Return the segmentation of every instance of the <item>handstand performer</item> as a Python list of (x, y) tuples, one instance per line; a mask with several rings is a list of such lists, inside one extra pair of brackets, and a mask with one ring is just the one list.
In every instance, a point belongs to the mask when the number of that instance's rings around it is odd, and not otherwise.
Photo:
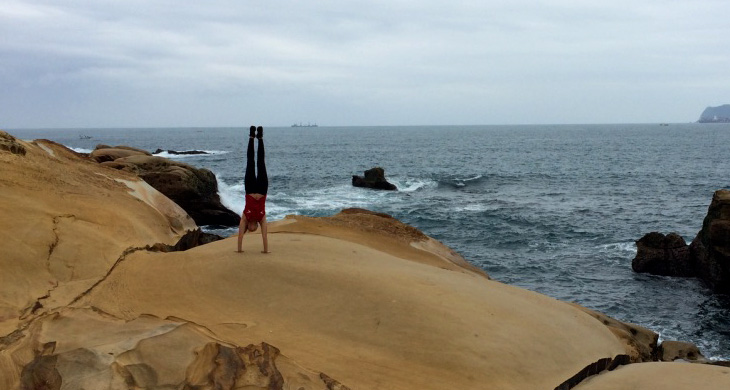
[[(263, 127), (259, 127), (251, 126), (247, 152), (247, 163), (245, 177), (245, 206), (239, 227), (238, 240), (238, 252), (242, 252), (242, 241), (244, 234), (248, 231), (253, 232), (257, 230), (257, 225), (261, 225), (261, 229), (263, 244), (263, 249), (262, 253), (269, 253), (268, 249), (267, 234), (267, 225), (265, 211), (265, 204), (268, 187), (268, 178), (265, 163), (265, 153), (263, 139)], [(257, 162), (254, 164), (254, 137), (258, 138)], [(254, 171), (257, 167), (258, 171)]]

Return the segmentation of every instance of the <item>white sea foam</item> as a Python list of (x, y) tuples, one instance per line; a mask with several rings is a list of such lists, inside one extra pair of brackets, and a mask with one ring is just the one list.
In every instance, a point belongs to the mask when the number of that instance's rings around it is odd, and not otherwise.
[(387, 179), (397, 187), (399, 191), (404, 192), (414, 192), (422, 189), (431, 188), (435, 188), (438, 184), (436, 181), (428, 179), (408, 178), (389, 178)]
[(245, 190), (243, 182), (233, 184), (229, 184), (216, 175), (216, 179), (218, 184), (218, 191), (222, 204), (231, 210), (239, 214), (242, 213), (245, 206)]
[[(243, 181), (233, 184), (229, 184), (216, 175), (218, 186), (218, 191), (222, 204), (238, 214), (242, 214), (245, 204), (245, 186)], [(285, 200), (288, 196), (283, 192), (267, 195), (266, 210), (269, 220), (274, 220), (282, 218), (287, 215), (297, 213), (293, 209), (281, 206), (281, 200)]]
[(185, 158), (194, 157), (203, 157), (215, 155), (221, 155), (230, 153), (230, 151), (209, 150), (203, 150), (204, 154), (181, 154), (169, 153), (168, 151), (164, 151), (153, 155), (155, 156), (173, 159)]
[(463, 212), (472, 213), (476, 213), (488, 211), (494, 211), (500, 208), (496, 206), (492, 206), (482, 203), (471, 203), (464, 205), (456, 205), (452, 207), (453, 211), (459, 213)]
[(623, 242), (607, 244), (599, 245), (598, 247), (602, 252), (619, 253), (619, 254), (634, 253), (636, 252), (636, 246), (635, 242), (631, 241), (632, 242)]
[(87, 154), (92, 152), (92, 150), (90, 149), (74, 147), (66, 146), (69, 149), (74, 151), (78, 153), (85, 153)]

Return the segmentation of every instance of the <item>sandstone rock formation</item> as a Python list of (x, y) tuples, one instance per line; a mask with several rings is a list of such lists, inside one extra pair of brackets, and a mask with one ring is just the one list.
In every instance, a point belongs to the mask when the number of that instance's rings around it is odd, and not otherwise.
[(636, 242), (637, 248), (637, 253), (632, 262), (632, 267), (635, 272), (646, 273), (669, 276), (696, 276), (690, 264), (690, 255), (689, 248), (684, 239), (676, 233), (671, 233), (665, 236), (664, 234), (656, 232), (652, 232), (647, 234)]
[[(243, 254), (235, 252), (236, 238), (224, 239), (183, 251), (154, 251), (162, 246), (172, 246), (196, 226), (181, 208), (132, 173), (105, 168), (49, 141), (18, 141), (0, 134), (0, 142), (18, 142), (27, 152), (23, 155), (0, 149), (0, 254), (0, 389), (273, 389), (322, 390), (371, 389), (408, 390), (493, 388), (506, 389), (552, 389), (587, 385), (604, 376), (610, 381), (638, 363), (616, 368), (630, 360), (643, 360), (641, 346), (653, 337), (634, 326), (592, 314), (578, 307), (536, 293), (490, 280), (481, 270), (466, 266), (463, 258), (421, 232), (385, 215), (352, 209), (329, 218), (290, 217), (270, 224), (270, 254), (261, 254), (258, 234), (245, 235)], [(706, 389), (726, 389), (730, 384), (730, 375), (719, 375), (727, 368), (693, 365), (681, 368), (682, 380), (710, 378)], [(616, 370), (587, 379), (605, 368)], [(669, 371), (659, 380), (676, 375)]]
[(730, 374), (730, 368), (705, 365), (678, 363), (644, 363), (623, 366), (613, 371), (593, 377), (578, 385), (574, 390), (608, 390), (631, 389), (651, 389), (674, 390), (699, 389), (720, 389), (727, 388)]
[(141, 155), (152, 156), (149, 152), (139, 149), (123, 146), (116, 146), (98, 145), (89, 155), (91, 159), (99, 163), (113, 161), (117, 159), (134, 155)]
[(216, 177), (210, 170), (197, 168), (187, 164), (155, 156), (135, 154), (124, 157), (118, 158), (111, 162), (104, 162), (103, 165), (113, 168), (125, 170), (136, 174), (146, 182), (181, 206), (195, 221), (199, 225), (237, 226), (240, 221), (240, 216), (223, 206), (219, 197)]
[(8, 151), (13, 154), (25, 155), (26, 153), (25, 147), (20, 143), (17, 139), (6, 132), (0, 130), (0, 150)]
[(397, 190), (397, 187), (385, 179), (384, 169), (379, 167), (375, 167), (364, 172), (364, 177), (353, 175), (352, 180), (352, 185), (356, 187), (360, 187), (385, 190)]
[(700, 362), (705, 363), (709, 360), (705, 358), (699, 350), (697, 346), (691, 343), (668, 340), (663, 342), (662, 341), (660, 352), (660, 360), (662, 361), (669, 362), (677, 360), (681, 360), (693, 362)]
[[(277, 348), (264, 342), (242, 346), (228, 343), (218, 339), (209, 331), (192, 323), (171, 319), (161, 319), (154, 316), (141, 316), (128, 322), (93, 309), (65, 309), (56, 313), (39, 318), (23, 330), (21, 338), (0, 351), (0, 368), (5, 368), (0, 386), (7, 388), (34, 389), (240, 389), (262, 390), (285, 389), (326, 390), (336, 388), (347, 390), (345, 386), (323, 374), (311, 371), (299, 366), (281, 353)], [(19, 372), (8, 367), (23, 367)]]

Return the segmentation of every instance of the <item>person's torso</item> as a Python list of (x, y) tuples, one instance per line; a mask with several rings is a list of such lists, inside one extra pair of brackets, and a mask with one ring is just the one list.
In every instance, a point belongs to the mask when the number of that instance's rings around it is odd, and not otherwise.
[(265, 207), (266, 195), (264, 195), (259, 198), (258, 199), (250, 194), (246, 194), (245, 199), (245, 203), (244, 214), (247, 220), (252, 221), (261, 221), (265, 215)]

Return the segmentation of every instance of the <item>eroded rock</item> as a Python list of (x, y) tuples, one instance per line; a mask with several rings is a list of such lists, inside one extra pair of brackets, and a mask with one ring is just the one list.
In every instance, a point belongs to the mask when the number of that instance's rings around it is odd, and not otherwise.
[(356, 187), (360, 187), (384, 190), (397, 190), (397, 187), (385, 179), (384, 169), (380, 167), (375, 167), (364, 172), (364, 177), (353, 175), (352, 180), (352, 185)]
[(240, 216), (223, 206), (219, 197), (216, 177), (210, 170), (197, 168), (187, 164), (156, 156), (138, 155), (133, 155), (117, 159), (112, 163), (106, 163), (111, 167), (134, 172), (138, 174), (143, 180), (178, 204), (194, 219), (197, 225), (237, 226), (240, 221)]
[(635, 272), (649, 273), (654, 275), (677, 276), (694, 276), (694, 272), (690, 263), (689, 248), (684, 239), (676, 233), (671, 233), (667, 235), (656, 232), (652, 232), (645, 235), (636, 242), (637, 248), (637, 253), (632, 262), (632, 267)]
[(99, 163), (114, 161), (121, 158), (137, 155), (147, 156), (151, 156), (150, 152), (134, 148), (118, 146), (112, 147), (104, 147), (100, 148), (100, 146), (107, 146), (105, 145), (99, 145), (96, 149), (91, 152), (89, 156), (93, 160)]
[[(125, 389), (188, 389), (203, 390), (226, 389), (276, 390), (289, 389), (312, 390), (348, 390), (344, 385), (326, 375), (302, 368), (281, 353), (278, 348), (263, 342), (241, 346), (216, 340), (209, 331), (195, 324), (178, 319), (165, 320), (152, 316), (144, 316), (127, 321), (93, 309), (66, 309), (61, 312), (39, 318), (23, 332), (23, 336), (0, 351), (0, 388), (29, 390), (88, 389), (108, 390)], [(14, 369), (20, 375), (10, 375)]]
[(718, 190), (714, 194), (701, 230), (690, 245), (690, 256), (697, 276), (710, 286), (715, 292), (730, 294), (730, 190)]
[(26, 154), (26, 150), (24, 146), (14, 137), (6, 132), (0, 130), (0, 151), (7, 151), (13, 154), (22, 155), (24, 156)]
[(669, 362), (681, 359), (687, 361), (705, 363), (709, 361), (702, 354), (697, 346), (691, 343), (685, 342), (666, 340), (660, 346), (660, 353), (659, 357), (661, 361)]

